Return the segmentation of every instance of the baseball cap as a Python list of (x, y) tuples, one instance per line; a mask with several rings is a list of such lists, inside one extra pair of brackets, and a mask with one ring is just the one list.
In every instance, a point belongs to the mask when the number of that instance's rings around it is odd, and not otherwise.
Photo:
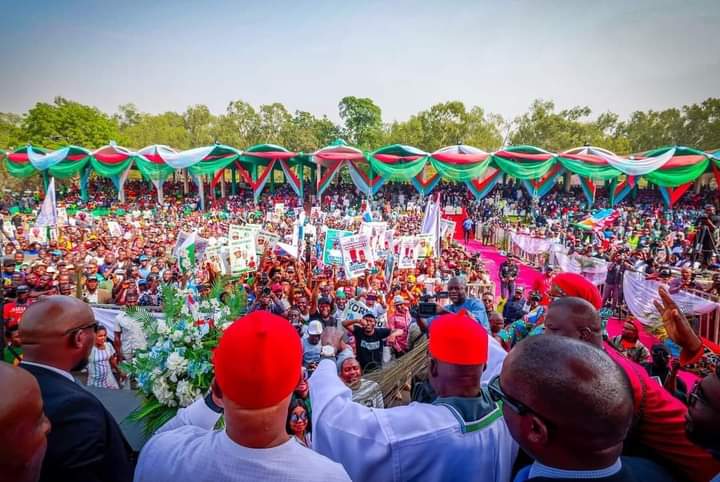
[(439, 361), (456, 365), (480, 365), (486, 363), (488, 359), (488, 344), (489, 338), (487, 333), (481, 325), (466, 315), (454, 314), (445, 314), (436, 318), (430, 326), (429, 351), (432, 356)]
[(323, 331), (323, 327), (321, 322), (317, 320), (314, 320), (309, 323), (308, 328), (308, 334), (311, 335), (321, 335)]
[(336, 293), (336, 298), (341, 299), (346, 299), (346, 294), (344, 290), (337, 290)]
[(330, 299), (326, 297), (320, 297), (318, 301), (318, 305), (322, 304), (331, 305), (332, 303)]
[(290, 396), (299, 381), (302, 362), (302, 348), (297, 332), (286, 319), (265, 311), (257, 311), (237, 320), (225, 330), (213, 355), (216, 379), (224, 395), (241, 408), (256, 410), (271, 407)]

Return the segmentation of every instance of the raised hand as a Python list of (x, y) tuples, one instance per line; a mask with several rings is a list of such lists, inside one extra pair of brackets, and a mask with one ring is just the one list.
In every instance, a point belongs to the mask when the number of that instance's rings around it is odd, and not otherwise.
[(672, 298), (666, 288), (661, 286), (658, 291), (662, 302), (654, 301), (654, 304), (661, 316), (663, 324), (670, 338), (684, 349), (694, 353), (701, 349), (702, 342), (696, 333), (695, 334), (686, 318)]

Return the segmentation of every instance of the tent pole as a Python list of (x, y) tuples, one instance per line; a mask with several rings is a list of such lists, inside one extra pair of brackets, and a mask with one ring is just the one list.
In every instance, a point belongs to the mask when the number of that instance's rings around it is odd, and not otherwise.
[(233, 196), (237, 194), (237, 177), (236, 168), (232, 166), (231, 171), (231, 195), (234, 195)]

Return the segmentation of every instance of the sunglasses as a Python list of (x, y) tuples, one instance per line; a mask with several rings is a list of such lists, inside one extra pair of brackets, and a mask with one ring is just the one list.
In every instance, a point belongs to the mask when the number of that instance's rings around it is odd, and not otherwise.
[(99, 325), (97, 321), (90, 324), (84, 325), (66, 330), (63, 334), (64, 336), (70, 334), (90, 328), (92, 328), (94, 332), (97, 332)]
[(500, 384), (500, 376), (498, 375), (493, 378), (488, 385), (488, 390), (491, 397), (495, 402), (502, 402), (504, 406), (508, 406), (513, 411), (522, 416), (531, 413), (540, 417), (538, 414), (526, 405), (504, 393)]
[(292, 423), (296, 423), (302, 421), (306, 421), (308, 420), (307, 413), (304, 412), (300, 414), (299, 415), (294, 413), (290, 415), (290, 420)]

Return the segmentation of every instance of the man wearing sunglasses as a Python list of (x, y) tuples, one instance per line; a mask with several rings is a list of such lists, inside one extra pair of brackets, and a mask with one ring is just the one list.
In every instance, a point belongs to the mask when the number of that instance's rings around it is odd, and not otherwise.
[[(689, 439), (698, 445), (708, 450), (715, 458), (720, 460), (720, 364), (718, 364), (714, 372), (696, 383), (688, 398), (688, 409), (686, 429)], [(720, 472), (711, 480), (715, 482), (720, 481)]]
[(96, 397), (76, 383), (70, 372), (81, 369), (87, 365), (88, 356), (95, 340), (95, 330), (98, 325), (89, 306), (80, 300), (69, 296), (42, 297), (25, 311), (20, 326), (20, 331), (23, 342), (24, 358), (20, 366), (28, 371), (37, 379), (42, 395), (45, 413), (52, 423), (40, 480), (45, 481), (67, 480), (80, 481), (127, 481), (132, 479), (133, 467), (129, 457), (130, 449), (115, 420)]
[(646, 480), (656, 482), (673, 480), (666, 471), (648, 460), (621, 457), (624, 442), (633, 420), (633, 402), (631, 388), (621, 368), (602, 351), (580, 341), (562, 337), (545, 336), (528, 338), (511, 350), (505, 361), (501, 375), (493, 379), (489, 385), (489, 392), (493, 400), (502, 403), (504, 418), (513, 437), (524, 450), (535, 459), (533, 464), (521, 470), (515, 478), (515, 482), (548, 480), (552, 479), (609, 481), (617, 482)]

